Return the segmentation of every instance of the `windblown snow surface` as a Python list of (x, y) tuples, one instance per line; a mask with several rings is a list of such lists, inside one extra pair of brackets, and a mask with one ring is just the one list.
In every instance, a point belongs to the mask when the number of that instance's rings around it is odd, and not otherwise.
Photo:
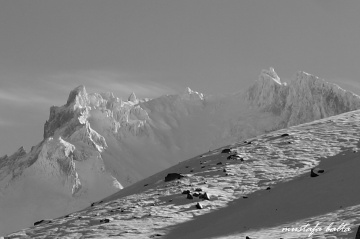
[[(109, 197), (104, 199), (81, 211), (59, 218), (46, 221), (34, 227), (11, 234), (6, 238), (243, 238), (247, 237), (252, 238), (354, 238), (360, 221), (360, 191), (358, 185), (360, 178), (360, 153), (359, 149), (360, 127), (360, 109), (317, 121), (269, 133), (218, 149), (182, 162), (172, 167), (134, 184)], [(185, 177), (166, 182), (164, 180), (168, 173), (180, 173)], [(316, 177), (310, 177), (310, 170), (316, 167), (325, 171)], [(201, 199), (195, 193), (207, 193), (209, 200)], [(188, 195), (181, 193), (188, 190), (194, 199), (187, 199)], [(204, 207), (198, 210), (195, 206), (198, 202)], [(229, 153), (222, 153), (225, 148), (231, 149)]]
[[(281, 82), (274, 69), (262, 70), (258, 80), (249, 89), (235, 94), (223, 96), (207, 96), (187, 88), (184, 93), (177, 95), (167, 95), (152, 99), (138, 99), (133, 92), (127, 100), (123, 100), (110, 93), (88, 93), (83, 85), (72, 90), (65, 105), (51, 107), (49, 118), (44, 125), (44, 139), (27, 152), (22, 147), (12, 155), (0, 157), (0, 235), (4, 235), (20, 229), (31, 226), (37, 221), (48, 218), (56, 218), (87, 207), (93, 202), (117, 192), (121, 189), (183, 161), (205, 152), (210, 152), (222, 146), (237, 142), (269, 132), (354, 110), (360, 109), (360, 97), (322, 79), (304, 72), (298, 72), (289, 83)], [(260, 165), (254, 166), (256, 181), (261, 181), (261, 170), (269, 170), (263, 158), (258, 158)], [(274, 171), (275, 177), (290, 177), (295, 169), (291, 168), (282, 174)], [(258, 149), (268, 157), (276, 157), (275, 152), (271, 152), (274, 156)], [(245, 180), (248, 176), (244, 174), (238, 180)], [(283, 145), (291, 149), (295, 145)], [(214, 160), (218, 157), (212, 156), (208, 159)], [(310, 159), (301, 159), (303, 163)], [(204, 162), (202, 166), (209, 166)]]

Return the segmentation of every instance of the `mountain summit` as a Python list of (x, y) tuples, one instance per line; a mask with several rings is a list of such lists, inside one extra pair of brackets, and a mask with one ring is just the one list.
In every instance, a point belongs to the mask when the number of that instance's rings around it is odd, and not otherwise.
[(216, 148), (278, 129), (307, 122), (353, 110), (360, 109), (360, 97), (344, 90), (315, 76), (299, 71), (289, 83), (282, 82), (273, 68), (262, 71), (257, 81), (245, 93), (226, 96), (207, 96), (187, 88), (184, 93), (177, 95), (166, 95), (151, 99), (138, 99), (133, 92), (125, 102), (110, 92), (102, 93), (88, 93), (83, 85), (71, 91), (65, 106), (51, 106), (49, 118), (44, 125), (44, 139), (27, 153), (21, 148), (13, 155), (0, 158), (0, 235), (31, 225), (36, 221), (49, 217), (53, 218), (85, 207), (96, 201), (136, 182), (187, 159)]

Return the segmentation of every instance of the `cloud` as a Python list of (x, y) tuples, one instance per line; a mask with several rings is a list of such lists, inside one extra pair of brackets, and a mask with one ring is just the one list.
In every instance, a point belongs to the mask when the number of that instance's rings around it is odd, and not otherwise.
[(0, 99), (2, 102), (4, 101), (20, 105), (26, 105), (44, 103), (49, 102), (49, 99), (37, 94), (36, 92), (23, 90), (19, 89), (14, 89), (8, 88), (10, 89), (0, 89)]

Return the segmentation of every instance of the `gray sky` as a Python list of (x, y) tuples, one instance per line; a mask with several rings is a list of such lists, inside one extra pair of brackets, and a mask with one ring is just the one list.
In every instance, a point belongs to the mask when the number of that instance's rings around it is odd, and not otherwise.
[(22, 145), (28, 148), (42, 139), (43, 125), (49, 115), (49, 106), (64, 104), (71, 89), (83, 83), (89, 92), (113, 91), (119, 97), (126, 98), (133, 90), (139, 97), (151, 97), (182, 91), (186, 86), (206, 94), (235, 92), (247, 87), (256, 80), (261, 69), (273, 66), (281, 79), (289, 79), (299, 69), (337, 83), (346, 88), (360, 92), (360, 1), (306, 0), (299, 1), (283, 0), (232, 0), (113, 0), (0, 0), (0, 155), (10, 154)]

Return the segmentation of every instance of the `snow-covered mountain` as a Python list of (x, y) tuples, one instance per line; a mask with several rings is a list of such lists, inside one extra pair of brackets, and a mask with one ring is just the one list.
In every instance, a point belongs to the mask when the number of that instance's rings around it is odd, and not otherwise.
[(172, 166), (184, 160), (219, 147), (278, 129), (327, 117), (360, 108), (360, 97), (344, 90), (319, 78), (300, 71), (288, 84), (282, 82), (273, 69), (262, 71), (258, 80), (247, 91), (225, 96), (207, 96), (187, 88), (184, 93), (177, 95), (167, 95), (152, 99), (138, 99), (133, 92), (125, 102), (111, 93), (88, 93), (83, 85), (71, 91), (66, 104), (60, 107), (54, 106), (50, 108), (50, 116), (44, 127), (44, 140), (27, 152), (21, 147), (15, 154), (0, 158), (0, 235), (31, 225), (37, 220), (56, 217), (86, 207), (92, 202), (98, 200), (153, 174)]
[(280, 116), (279, 127), (287, 127), (314, 120), (324, 118), (353, 110), (359, 108), (358, 96), (350, 92), (343, 90), (337, 85), (329, 83), (324, 80), (317, 77), (301, 71), (297, 72), (294, 78), (288, 83), (282, 83), (280, 79), (272, 67), (270, 70), (262, 70), (259, 80), (248, 90), (247, 95), (248, 100), (258, 107), (264, 110)]
[(94, 203), (84, 210), (55, 219), (39, 221), (37, 226), (11, 234), (6, 238), (172, 238), (249, 238), (253, 239), (268, 238), (294, 238), (298, 239), (315, 238), (352, 239), (359, 236), (360, 212), (360, 192), (357, 187), (360, 177), (359, 172), (360, 109), (351, 112), (276, 131), (246, 140), (251, 143), (239, 142), (201, 155), (187, 160), (132, 185), (111, 196)]

